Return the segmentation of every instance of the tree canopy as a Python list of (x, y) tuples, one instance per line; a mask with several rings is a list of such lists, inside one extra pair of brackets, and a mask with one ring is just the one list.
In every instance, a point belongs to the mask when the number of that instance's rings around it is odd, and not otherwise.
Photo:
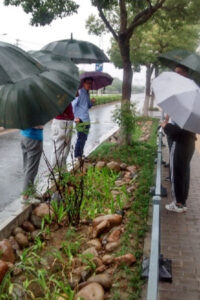
[(4, 4), (7, 5), (21, 6), (25, 12), (26, 13), (30, 13), (32, 16), (31, 21), (31, 25), (37, 25), (35, 26), (41, 25), (43, 26), (51, 23), (54, 19), (58, 18), (62, 18), (70, 15), (77, 12), (79, 5), (75, 2), (77, 1), (69, 0), (4, 0)]

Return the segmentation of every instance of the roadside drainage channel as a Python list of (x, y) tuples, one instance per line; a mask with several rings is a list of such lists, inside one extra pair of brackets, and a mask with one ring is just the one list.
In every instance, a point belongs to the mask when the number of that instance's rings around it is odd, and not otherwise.
[[(21, 225), (24, 221), (28, 219), (32, 211), (33, 206), (32, 204), (26, 205), (22, 204), (20, 198), (18, 198), (9, 205), (5, 207), (5, 209), (1, 212), (0, 213), (0, 240), (2, 240), (9, 237), (11, 234), (14, 228)], [(118, 131), (118, 130), (117, 126), (106, 133), (108, 134), (104, 134), (97, 144), (85, 154), (88, 156), (93, 152), (100, 144), (104, 142), (111, 136)], [(45, 193), (45, 192), (47, 188), (47, 183), (43, 183), (41, 184), (42, 190), (41, 194)]]

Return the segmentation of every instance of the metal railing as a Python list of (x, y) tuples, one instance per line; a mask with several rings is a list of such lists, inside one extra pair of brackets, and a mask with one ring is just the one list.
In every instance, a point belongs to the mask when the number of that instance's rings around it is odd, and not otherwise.
[(147, 300), (158, 300), (158, 284), (159, 280), (165, 281), (172, 282), (171, 267), (171, 260), (164, 259), (162, 254), (160, 252), (160, 243), (161, 239), (160, 232), (160, 210), (161, 196), (167, 196), (166, 189), (162, 187), (161, 179), (162, 171), (162, 162), (163, 164), (162, 155), (162, 148), (163, 144), (162, 140), (163, 136), (162, 128), (160, 128), (158, 132), (157, 162), (155, 188), (153, 193), (154, 195), (152, 199), (153, 207), (152, 230), (151, 245), (150, 258), (145, 261), (145, 265), (143, 274), (143, 278), (148, 278), (147, 296)]
[(160, 257), (160, 213), (161, 191), (161, 182), (162, 160), (162, 136), (163, 138), (162, 128), (160, 128), (158, 134), (158, 139), (157, 158), (156, 181), (155, 190), (155, 194), (153, 197), (153, 211), (152, 228), (151, 249), (149, 263), (149, 267), (147, 295), (147, 300), (155, 300), (157, 299), (158, 291), (159, 271)]

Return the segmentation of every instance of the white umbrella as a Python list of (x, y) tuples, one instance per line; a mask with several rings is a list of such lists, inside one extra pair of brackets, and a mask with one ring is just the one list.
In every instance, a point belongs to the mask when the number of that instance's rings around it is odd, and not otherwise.
[(152, 85), (157, 105), (161, 107), (180, 127), (186, 130), (196, 133), (200, 133), (200, 89), (194, 81), (180, 75), (174, 72), (163, 72), (154, 80)]

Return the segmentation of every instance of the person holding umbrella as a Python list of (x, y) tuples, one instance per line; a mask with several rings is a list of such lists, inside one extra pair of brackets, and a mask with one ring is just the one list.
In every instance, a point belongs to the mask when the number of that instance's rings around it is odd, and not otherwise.
[(72, 103), (73, 107), (74, 116), (74, 120), (77, 125), (76, 124), (77, 134), (77, 140), (75, 146), (75, 150), (74, 154), (75, 158), (80, 159), (82, 158), (85, 144), (86, 142), (90, 127), (90, 122), (89, 111), (88, 111), (92, 106), (92, 104), (97, 100), (94, 98), (90, 99), (89, 92), (92, 88), (93, 78), (89, 77), (85, 77), (83, 81), (83, 87), (79, 90), (78, 95), (74, 100)]
[[(172, 144), (170, 154), (170, 168), (172, 188), (172, 197), (173, 201), (165, 206), (167, 210), (178, 213), (186, 212), (187, 210), (186, 201), (188, 197), (190, 180), (190, 162), (192, 158), (195, 148), (195, 133), (189, 131), (181, 128), (174, 122), (169, 124), (168, 121), (164, 121), (161, 125), (163, 128), (165, 133), (169, 136), (172, 141)], [(188, 68), (181, 65), (176, 65), (175, 72), (185, 77), (188, 77)], [(178, 110), (176, 113), (179, 114)]]

